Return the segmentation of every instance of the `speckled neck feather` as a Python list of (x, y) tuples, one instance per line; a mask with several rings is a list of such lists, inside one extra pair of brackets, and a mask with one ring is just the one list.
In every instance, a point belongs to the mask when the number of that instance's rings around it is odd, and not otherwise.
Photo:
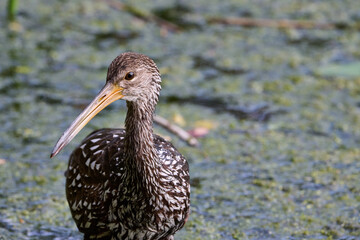
[[(139, 103), (133, 102), (127, 102), (128, 110), (125, 123), (126, 133), (124, 141), (124, 145), (126, 154), (125, 158), (129, 167), (129, 175), (137, 179), (138, 183), (142, 183), (141, 186), (149, 191), (149, 182), (158, 175), (159, 162), (155, 147), (154, 149), (153, 133), (153, 114), (155, 106), (139, 105)], [(151, 192), (155, 189), (151, 186)], [(144, 111), (145, 107), (150, 109)], [(151, 176), (151, 178), (145, 178)], [(147, 193), (151, 194), (153, 193), (149, 192)]]

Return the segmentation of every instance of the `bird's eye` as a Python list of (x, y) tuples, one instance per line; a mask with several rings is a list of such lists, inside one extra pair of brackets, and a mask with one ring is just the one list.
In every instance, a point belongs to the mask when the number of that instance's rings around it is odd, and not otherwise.
[(125, 75), (125, 79), (128, 80), (132, 80), (134, 78), (135, 74), (133, 72), (129, 72)]

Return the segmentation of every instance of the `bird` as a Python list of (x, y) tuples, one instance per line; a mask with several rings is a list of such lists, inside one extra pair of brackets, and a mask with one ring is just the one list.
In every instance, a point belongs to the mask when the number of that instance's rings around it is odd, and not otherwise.
[(97, 130), (88, 135), (72, 153), (69, 159), (68, 167), (65, 173), (66, 181), (66, 195), (71, 213), (79, 231), (84, 234), (84, 240), (92, 239), (99, 240), (149, 239), (154, 240), (169, 240), (174, 239), (174, 234), (184, 226), (188, 219), (190, 210), (190, 185), (189, 166), (187, 161), (181, 153), (168, 141), (153, 133), (153, 117), (160, 93), (161, 87), (161, 75), (154, 61), (146, 55), (133, 52), (125, 52), (116, 57), (108, 67), (106, 82), (104, 86), (94, 99), (72, 123), (55, 145), (50, 157), (57, 155), (95, 115), (111, 103), (119, 99), (126, 100), (127, 110), (124, 129), (108, 128)]

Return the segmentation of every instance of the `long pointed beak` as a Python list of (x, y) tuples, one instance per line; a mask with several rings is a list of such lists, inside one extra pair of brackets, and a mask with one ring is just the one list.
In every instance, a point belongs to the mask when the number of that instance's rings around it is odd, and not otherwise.
[(51, 158), (55, 156), (69, 143), (88, 122), (98, 113), (111, 103), (125, 96), (122, 95), (123, 88), (116, 86), (111, 83), (107, 83), (94, 99), (83, 111), (73, 122), (60, 138), (56, 144), (50, 156)]

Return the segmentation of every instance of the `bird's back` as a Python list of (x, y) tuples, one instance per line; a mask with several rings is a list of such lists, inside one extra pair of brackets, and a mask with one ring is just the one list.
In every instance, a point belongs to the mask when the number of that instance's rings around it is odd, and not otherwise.
[[(183, 156), (175, 149), (171, 143), (154, 134), (154, 145), (157, 150), (158, 156), (162, 166), (159, 172), (159, 181), (165, 191), (163, 197), (176, 204), (160, 207), (167, 210), (151, 218), (150, 223), (136, 223), (139, 227), (133, 225), (129, 226), (125, 221), (127, 216), (121, 216), (121, 211), (116, 212), (116, 208), (135, 208), (128, 211), (148, 211), (148, 207), (141, 210), (141, 206), (132, 206), (125, 201), (117, 201), (123, 194), (124, 175), (126, 175), (126, 169), (123, 158), (125, 129), (101, 129), (92, 133), (83, 140), (79, 147), (75, 149), (70, 157), (68, 169), (66, 173), (66, 195), (74, 219), (80, 231), (85, 234), (85, 239), (90, 236), (94, 239), (110, 239), (116, 231), (119, 239), (169, 239), (178, 229), (182, 228), (186, 221), (189, 213), (189, 202), (190, 192), (188, 164)], [(153, 230), (137, 233), (137, 229), (144, 229), (144, 227)], [(166, 232), (160, 232), (165, 228)], [(140, 221), (135, 218), (135, 222)]]

